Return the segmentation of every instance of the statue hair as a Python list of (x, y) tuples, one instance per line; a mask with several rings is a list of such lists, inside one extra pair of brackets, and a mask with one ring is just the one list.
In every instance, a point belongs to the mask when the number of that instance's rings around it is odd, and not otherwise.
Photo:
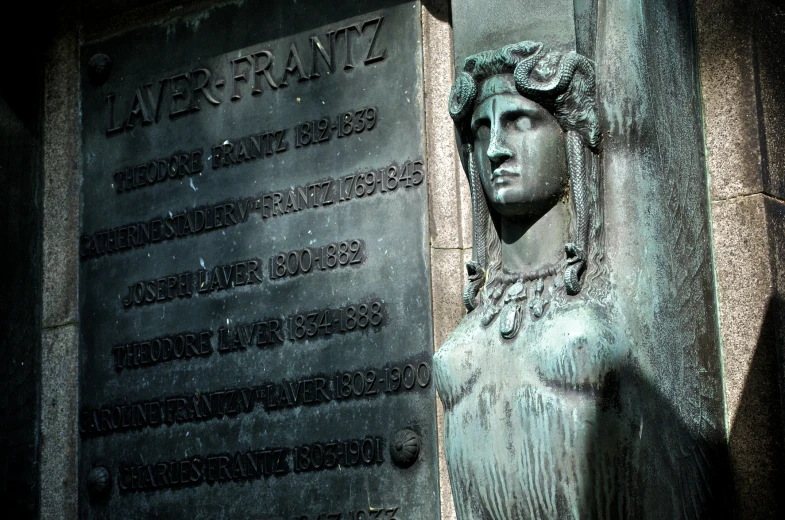
[[(607, 269), (603, 261), (604, 254), (601, 176), (599, 170), (600, 133), (596, 105), (593, 64), (585, 57), (573, 52), (564, 53), (545, 49), (542, 43), (525, 41), (496, 50), (479, 53), (467, 58), (453, 85), (449, 108), (456, 127), (466, 173), (471, 186), (474, 223), (476, 269), (484, 272), (483, 280), (477, 282), (477, 290), (484, 285), (483, 300), (487, 299), (487, 291), (493, 288), (502, 272), (501, 245), (499, 234), (499, 215), (490, 208), (479, 178), (473, 156), (473, 140), (470, 128), (470, 121), (481, 82), (496, 75), (512, 73), (517, 91), (523, 96), (541, 105), (554, 116), (566, 134), (567, 152), (571, 199), (573, 203), (573, 225), (571, 231), (571, 242), (565, 245), (565, 257), (561, 262), (566, 293), (572, 295), (580, 293), (585, 286), (591, 295), (600, 298), (607, 292), (607, 284), (595, 282), (607, 279)], [(473, 297), (467, 297), (465, 291), (464, 300), (470, 311), (473, 307)]]

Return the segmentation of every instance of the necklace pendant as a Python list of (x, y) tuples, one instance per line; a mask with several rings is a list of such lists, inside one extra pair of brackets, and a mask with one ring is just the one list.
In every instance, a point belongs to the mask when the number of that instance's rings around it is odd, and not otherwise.
[(524, 283), (519, 279), (508, 289), (503, 302), (508, 303), (524, 299), (526, 298), (526, 287)]
[(522, 319), (522, 310), (520, 305), (516, 303), (507, 303), (503, 308), (501, 312), (499, 326), (502, 337), (506, 339), (512, 339), (518, 334)]
[(535, 318), (539, 318), (543, 315), (545, 306), (549, 303), (538, 295), (531, 301), (529, 306)]
[(498, 313), (500, 309), (496, 306), (491, 304), (485, 306), (481, 318), (481, 322), (483, 326), (487, 326), (491, 323)]
[(545, 306), (549, 303), (548, 301), (543, 299), (542, 295), (544, 288), (544, 283), (542, 278), (537, 280), (535, 288), (535, 293), (534, 297), (530, 301), (529, 306), (535, 318), (539, 318), (543, 315)]

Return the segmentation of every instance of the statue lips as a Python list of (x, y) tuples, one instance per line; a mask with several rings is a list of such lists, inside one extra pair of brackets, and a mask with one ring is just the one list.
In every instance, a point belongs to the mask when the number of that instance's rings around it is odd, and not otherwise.
[(493, 171), (491, 175), (491, 179), (493, 184), (505, 184), (509, 178), (514, 177), (519, 177), (521, 174), (505, 169), (498, 168)]

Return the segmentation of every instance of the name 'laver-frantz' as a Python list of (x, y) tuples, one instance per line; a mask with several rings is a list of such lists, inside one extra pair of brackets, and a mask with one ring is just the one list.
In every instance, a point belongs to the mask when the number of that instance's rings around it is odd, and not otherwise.
[[(136, 86), (121, 94), (111, 91), (106, 94), (106, 136), (133, 130), (140, 123), (142, 127), (159, 123), (162, 114), (167, 113), (171, 119), (199, 112), (203, 100), (211, 105), (219, 105), (227, 99), (237, 102), (244, 98), (259, 96), (266, 90), (275, 91), (302, 82), (313, 81), (325, 75), (332, 75), (339, 69), (348, 71), (360, 65), (365, 66), (384, 60), (387, 56), (387, 49), (376, 43), (385, 17), (381, 16), (328, 31), (322, 36), (310, 36), (305, 44), (292, 40), (287, 47), (284, 43), (274, 46), (275, 49), (286, 49), (286, 54), (279, 51), (277, 57), (285, 59), (283, 67), (276, 65), (276, 52), (267, 49), (255, 50), (259, 45), (233, 53), (227, 61), (211, 60), (215, 67), (205, 67), (177, 73)], [(309, 54), (301, 54), (307, 46)]]

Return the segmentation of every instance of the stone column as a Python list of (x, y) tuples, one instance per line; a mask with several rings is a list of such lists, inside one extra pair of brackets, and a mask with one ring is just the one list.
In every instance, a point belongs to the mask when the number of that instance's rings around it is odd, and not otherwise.
[(782, 391), (785, 308), (782, 303), (785, 286), (785, 144), (785, 104), (783, 100), (785, 69), (782, 62), (785, 13), (767, 1), (697, 0), (697, 12), (707, 155), (711, 190), (714, 247), (720, 314), (729, 443), (738, 519), (782, 518), (785, 514), (782, 468), (785, 464), (783, 448), (783, 422)]
[(56, 32), (46, 57), (43, 139), (44, 186), (43, 203), (43, 320), (41, 366), (40, 517), (48, 519), (73, 519), (77, 518), (78, 373), (78, 260), (80, 134), (79, 85), (79, 50), (80, 38), (78, 10), (68, 2), (56, 20)]
[[(472, 257), (471, 208), (468, 184), (462, 172), (455, 144), (454, 126), (446, 107), (453, 79), (453, 45), (449, 0), (425, 0), (422, 9), (427, 168), (429, 173), (430, 247), (434, 334), (434, 345), (437, 350), (467, 312), (462, 303), (462, 290), (466, 280), (465, 263)], [(455, 519), (454, 506), (443, 448), (443, 419), (441, 402), (436, 401), (439, 427), (441, 514), (443, 520)]]

